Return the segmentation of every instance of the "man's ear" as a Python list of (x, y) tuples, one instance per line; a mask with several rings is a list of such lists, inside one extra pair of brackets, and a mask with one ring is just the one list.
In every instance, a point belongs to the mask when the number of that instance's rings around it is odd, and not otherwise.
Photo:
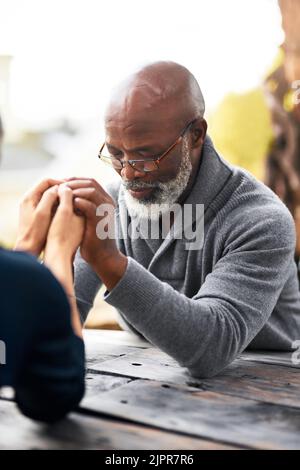
[(193, 126), (192, 133), (192, 148), (194, 149), (202, 147), (202, 146), (204, 142), (207, 130), (207, 124), (206, 119), (202, 118), (197, 119), (197, 120)]

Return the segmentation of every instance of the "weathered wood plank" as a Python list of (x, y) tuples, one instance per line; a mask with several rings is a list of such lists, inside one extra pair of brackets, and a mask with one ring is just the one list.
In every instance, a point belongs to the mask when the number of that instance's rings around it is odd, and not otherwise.
[(99, 398), (100, 393), (108, 391), (126, 384), (132, 379), (120, 376), (119, 377), (115, 376), (103, 375), (88, 373), (86, 375), (86, 395), (90, 397), (93, 396), (98, 396)]
[[(12, 423), (16, 423), (19, 448), (39, 447), (44, 448), (91, 448), (121, 449), (130, 448), (177, 448), (212, 448), (220, 448), (221, 444), (213, 444), (210, 440), (252, 448), (300, 448), (300, 381), (299, 366), (291, 363), (291, 353), (247, 352), (216, 377), (209, 379), (194, 379), (171, 358), (146, 342), (126, 332), (89, 332), (85, 332), (88, 373), (86, 379), (87, 393), (81, 407), (101, 413), (97, 418), (72, 413), (71, 418), (51, 427), (42, 426), (27, 420), (26, 426), (18, 426), (18, 419), (25, 419), (14, 409), (13, 413), (7, 408), (16, 405), (0, 400), (0, 448), (2, 436), (11, 435), (11, 440), (6, 440), (7, 448), (18, 448), (13, 442), (14, 429)], [(103, 418), (109, 415), (145, 424), (147, 428)], [(189, 434), (198, 438), (186, 437), (168, 431)], [(183, 447), (181, 439), (193, 447)], [(151, 433), (146, 446), (142, 443), (147, 437)], [(152, 427), (162, 428), (164, 432), (156, 430)], [(28, 423), (35, 428), (27, 428)], [(2, 407), (6, 410), (1, 415)], [(108, 434), (103, 433), (108, 427)], [(169, 447), (176, 441), (176, 446)]]
[[(124, 345), (135, 347), (142, 347), (146, 348), (153, 347), (150, 343), (129, 332), (121, 331), (93, 330), (84, 330), (84, 337), (87, 342), (104, 343)], [(240, 358), (243, 359), (258, 362), (274, 364), (279, 365), (296, 368), (300, 368), (300, 354), (299, 352), (297, 358), (299, 363), (295, 365), (292, 361), (292, 352), (268, 351), (264, 350), (260, 351), (255, 351), (247, 350), (241, 354)]]
[[(129, 346), (122, 343), (118, 344), (113, 334), (112, 337), (113, 343), (108, 343), (110, 336), (111, 331), (107, 331), (107, 335), (98, 334), (98, 332), (94, 332), (90, 330), (84, 332), (85, 343), (86, 361), (87, 370), (92, 364), (106, 361), (110, 359), (132, 353), (139, 350), (142, 344), (144, 348), (144, 343), (137, 341), (140, 347), (134, 346)], [(125, 334), (125, 341), (122, 334), (120, 335), (122, 340), (123, 337), (123, 343), (130, 342)], [(134, 343), (135, 339), (130, 341)], [(117, 332), (120, 333), (124, 333), (125, 332)], [(131, 337), (129, 334), (129, 338)]]
[(214, 450), (229, 449), (233, 447), (205, 440), (192, 438), (141, 426), (98, 417), (91, 417), (73, 413), (66, 419), (54, 425), (49, 426), (31, 421), (20, 414), (13, 403), (0, 401), (0, 449), (84, 449), (108, 450), (139, 449), (209, 449)]
[(225, 394), (257, 400), (264, 402), (296, 407), (300, 408), (300, 374), (298, 370), (281, 366), (245, 361), (239, 359), (235, 361), (220, 374), (210, 379), (196, 379), (190, 376), (188, 372), (165, 354), (155, 349), (137, 350), (133, 353), (98, 364), (94, 363), (90, 368), (99, 373), (107, 373), (134, 378), (150, 379), (166, 383), (185, 385), (207, 390), (217, 391)]
[(96, 344), (88, 342), (85, 344), (86, 360), (86, 364), (88, 369), (92, 364), (102, 362), (129, 354), (132, 354), (140, 350), (137, 348), (120, 345), (103, 343), (100, 342)]
[[(221, 374), (210, 379), (201, 380), (200, 388), (215, 391), (234, 396), (247, 398), (266, 403), (270, 403), (294, 407), (300, 409), (300, 375), (298, 371), (293, 371), (282, 366), (277, 366), (265, 364), (247, 363), (237, 360), (232, 364)], [(198, 386), (192, 381), (188, 381), (189, 385)]]
[(187, 391), (186, 387), (172, 386), (151, 381), (136, 380), (109, 392), (105, 392), (99, 397), (85, 398), (82, 406), (90, 410), (108, 413), (114, 416), (128, 419), (140, 423), (166, 430), (171, 430), (206, 439), (211, 439), (232, 444), (262, 449), (300, 449), (300, 409), (263, 403), (252, 400), (230, 396), (214, 392), (193, 390)]
[(300, 354), (298, 353), (287, 352), (257, 351), (245, 351), (240, 357), (241, 359), (256, 362), (283, 366), (293, 368), (300, 369)]

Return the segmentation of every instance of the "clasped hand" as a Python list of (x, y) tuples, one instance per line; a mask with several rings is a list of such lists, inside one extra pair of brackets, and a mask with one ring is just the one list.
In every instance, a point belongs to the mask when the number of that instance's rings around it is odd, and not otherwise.
[[(46, 179), (26, 194), (21, 203), (19, 229), (15, 250), (26, 251), (38, 257), (44, 252), (44, 262), (52, 271), (64, 288), (72, 303), (74, 332), (81, 334), (81, 327), (78, 313), (74, 302), (73, 265), (74, 256), (79, 246), (83, 260), (87, 261), (110, 291), (122, 279), (127, 267), (127, 257), (119, 251), (114, 237), (97, 237), (97, 224), (101, 221), (113, 228), (114, 233), (114, 201), (98, 182), (92, 179), (84, 178), (71, 178), (63, 180)], [(97, 214), (97, 207), (111, 207), (107, 216)]]
[[(44, 251), (45, 255), (62, 253), (69, 258), (73, 257), (79, 245), (82, 257), (95, 269), (102, 264), (113, 263), (119, 259), (120, 254), (114, 238), (99, 239), (97, 235), (97, 224), (102, 217), (97, 216), (97, 208), (102, 205), (113, 209), (115, 205), (114, 201), (98, 182), (92, 179), (84, 178), (70, 178), (65, 180), (55, 180), (51, 179), (45, 180), (25, 195), (20, 207), (20, 219), (18, 239), (16, 245), (16, 249), (23, 250), (38, 256)], [(114, 226), (113, 211), (107, 217), (109, 226)]]
[(82, 240), (85, 226), (85, 219), (75, 213), (73, 203), (73, 193), (71, 189), (66, 186), (62, 180), (56, 180), (48, 179), (43, 181), (32, 190), (25, 194), (20, 206), (18, 238), (16, 242), (15, 249), (29, 252), (35, 256), (40, 256), (43, 251), (47, 257), (60, 253), (67, 259), (72, 260), (76, 251)]

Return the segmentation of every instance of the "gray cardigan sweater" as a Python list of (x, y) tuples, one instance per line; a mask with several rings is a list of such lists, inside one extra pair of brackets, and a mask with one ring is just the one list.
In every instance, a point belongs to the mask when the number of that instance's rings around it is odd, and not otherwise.
[[(204, 144), (198, 173), (192, 189), (185, 202), (192, 204), (204, 204), (204, 242), (201, 250), (185, 250), (185, 241), (172, 237), (162, 240), (118, 238), (118, 247), (128, 258), (128, 265), (124, 276), (110, 292), (105, 292), (104, 299), (119, 311), (121, 324), (142, 335), (153, 344), (171, 356), (195, 376), (206, 377), (215, 375), (235, 359), (245, 348), (283, 350), (293, 350), (292, 342), (300, 338), (300, 298), (296, 265), (294, 261), (295, 237), (294, 222), (288, 210), (272, 191), (244, 170), (226, 163), (216, 152), (208, 136)], [(75, 288), (82, 320), (86, 318), (102, 282), (78, 253), (75, 262)], [(117, 228), (121, 234), (126, 225), (123, 217), (128, 217), (122, 187), (118, 181), (107, 188), (117, 204), (116, 219)]]

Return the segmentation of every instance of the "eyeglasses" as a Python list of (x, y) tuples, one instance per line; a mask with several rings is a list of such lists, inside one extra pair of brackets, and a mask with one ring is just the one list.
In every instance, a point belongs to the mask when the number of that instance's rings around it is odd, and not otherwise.
[(122, 170), (125, 166), (125, 164), (128, 164), (136, 171), (144, 173), (148, 173), (159, 169), (159, 164), (175, 147), (177, 145), (181, 142), (185, 134), (190, 127), (197, 119), (195, 119), (187, 124), (176, 140), (161, 156), (148, 159), (139, 159), (129, 160), (125, 161), (120, 159), (115, 156), (108, 156), (102, 154), (103, 150), (107, 143), (104, 142), (99, 152), (98, 157), (100, 159), (105, 163), (110, 165), (117, 171)]

